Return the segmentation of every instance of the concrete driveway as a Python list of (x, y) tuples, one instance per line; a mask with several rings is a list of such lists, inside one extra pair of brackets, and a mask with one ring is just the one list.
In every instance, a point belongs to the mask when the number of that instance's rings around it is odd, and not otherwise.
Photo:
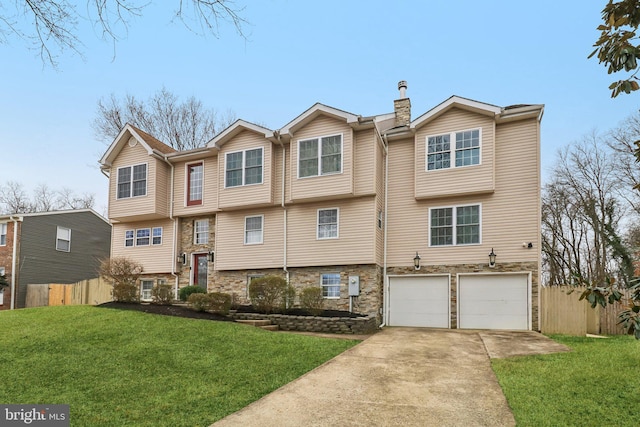
[(516, 355), (550, 353), (569, 349), (535, 332), (471, 331), (407, 328), (386, 328), (356, 346), (301, 377), (239, 411), (213, 424), (217, 427), (234, 426), (497, 426), (515, 426), (514, 418), (490, 365), (490, 357), (506, 357)]

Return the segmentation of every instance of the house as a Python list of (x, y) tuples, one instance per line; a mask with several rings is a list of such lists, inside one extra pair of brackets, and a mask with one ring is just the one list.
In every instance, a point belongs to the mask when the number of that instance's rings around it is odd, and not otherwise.
[(110, 256), (111, 227), (106, 219), (90, 209), (81, 209), (0, 216), (0, 273), (5, 275), (11, 287), (0, 293), (0, 309), (25, 308), (27, 284), (58, 283), (74, 283), (81, 280), (97, 277), (100, 260)]
[(406, 82), (399, 82), (400, 95), (391, 113), (365, 117), (317, 103), (276, 131), (240, 119), (212, 139), (204, 148), (178, 152), (133, 126), (126, 124), (99, 162), (109, 178), (109, 218), (113, 226), (111, 255), (128, 257), (142, 263), (145, 275), (140, 282), (141, 296), (147, 300), (154, 285), (167, 282), (177, 289), (191, 284), (233, 294), (238, 303), (248, 301), (248, 285), (253, 278), (273, 274), (283, 276), (297, 288), (321, 286), (327, 307), (369, 314), (387, 325), (455, 328), (538, 329), (538, 293), (540, 253), (540, 124), (544, 105), (519, 105), (503, 107), (453, 96), (412, 120), (410, 100), (406, 96)]

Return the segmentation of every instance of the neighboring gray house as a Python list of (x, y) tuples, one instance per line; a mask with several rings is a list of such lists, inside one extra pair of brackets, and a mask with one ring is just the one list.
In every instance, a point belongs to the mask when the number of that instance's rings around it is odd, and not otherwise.
[(110, 256), (111, 226), (106, 219), (90, 209), (83, 209), (25, 214), (19, 214), (0, 216), (0, 274), (4, 274), (12, 287), (4, 290), (0, 303), (0, 309), (19, 308), (25, 307), (27, 284), (58, 283), (74, 283), (81, 280), (97, 277), (100, 260)]

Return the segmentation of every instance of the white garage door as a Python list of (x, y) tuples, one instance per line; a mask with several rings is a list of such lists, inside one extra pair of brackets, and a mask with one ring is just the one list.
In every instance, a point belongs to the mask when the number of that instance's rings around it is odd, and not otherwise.
[(458, 292), (458, 322), (459, 328), (472, 329), (494, 329), (525, 330), (529, 329), (528, 274), (497, 274), (493, 275), (459, 275)]
[(449, 328), (449, 276), (432, 276), (426, 277), (412, 276), (404, 277), (389, 277), (389, 326), (430, 327)]

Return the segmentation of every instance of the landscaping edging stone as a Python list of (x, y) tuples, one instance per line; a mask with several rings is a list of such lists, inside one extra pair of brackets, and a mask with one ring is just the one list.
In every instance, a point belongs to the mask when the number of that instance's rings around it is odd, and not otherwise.
[(369, 334), (374, 332), (377, 328), (377, 321), (376, 317), (359, 317), (355, 318), (345, 317), (296, 316), (279, 314), (265, 314), (232, 312), (228, 315), (235, 320), (270, 320), (273, 325), (277, 325), (280, 330), (287, 331), (319, 332), (341, 334)]

